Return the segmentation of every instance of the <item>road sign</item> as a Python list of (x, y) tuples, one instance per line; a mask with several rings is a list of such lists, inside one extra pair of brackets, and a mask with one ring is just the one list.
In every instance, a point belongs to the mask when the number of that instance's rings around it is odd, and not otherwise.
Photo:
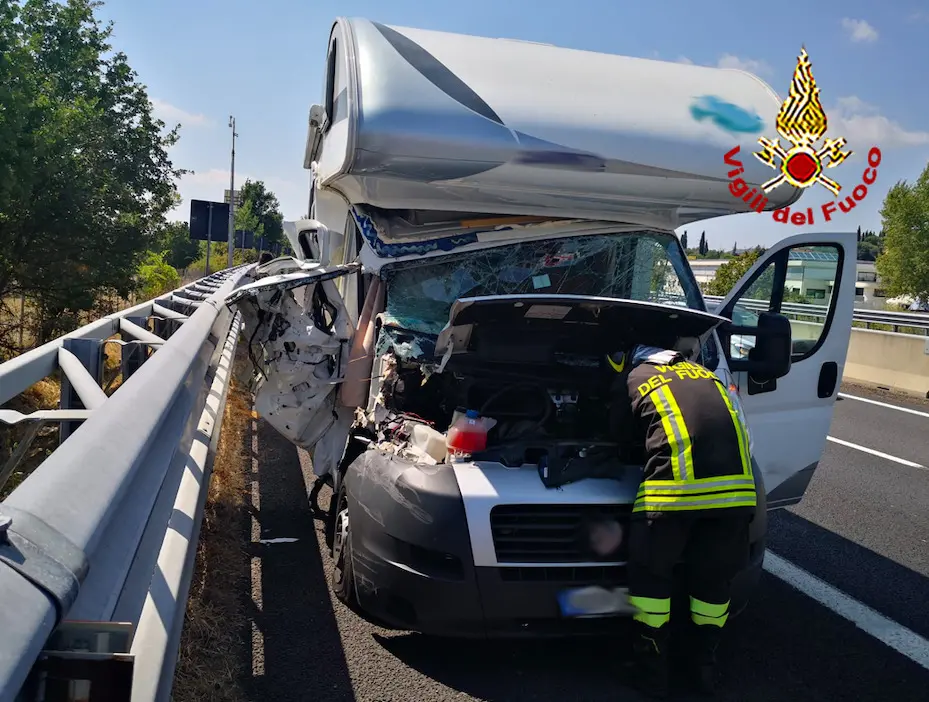
[(198, 200), (191, 200), (190, 219), (190, 239), (197, 240), (220, 242), (226, 241), (228, 236), (229, 204)]
[[(235, 204), (236, 208), (241, 207), (242, 203), (240, 190), (235, 190)], [(228, 204), (230, 201), (230, 190), (226, 189), (224, 192), (224, 203)]]
[(236, 230), (235, 235), (235, 247), (241, 249), (250, 249), (254, 248), (255, 242), (254, 232), (249, 230)]

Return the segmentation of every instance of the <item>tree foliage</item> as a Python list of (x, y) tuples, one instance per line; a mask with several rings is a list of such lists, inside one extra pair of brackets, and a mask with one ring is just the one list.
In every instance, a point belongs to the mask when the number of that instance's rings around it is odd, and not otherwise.
[(884, 201), (881, 212), (884, 235), (884, 252), (877, 257), (876, 265), (878, 273), (889, 296), (908, 295), (924, 300), (929, 298), (929, 164), (914, 183), (899, 182), (890, 189)]
[(170, 130), (152, 115), (152, 104), (123, 52), (114, 52), (108, 43), (112, 26), (102, 24), (94, 15), (99, 3), (88, 0), (0, 0), (0, 300), (20, 292), (34, 299), (45, 320), (39, 330), (40, 342), (60, 331), (78, 311), (91, 309), (101, 294), (115, 292), (125, 297), (136, 283), (136, 272), (173, 202), (176, 178), (182, 174), (168, 159), (168, 149), (178, 139), (178, 126)]
[(877, 257), (884, 251), (884, 231), (877, 233), (867, 230), (863, 232), (859, 226), (858, 228), (857, 259), (861, 261), (876, 261)]
[(685, 230), (682, 235), (680, 239), (681, 244), (682, 248), (686, 251), (688, 247), (688, 238), (686, 230)]
[(283, 216), (280, 210), (280, 204), (274, 193), (268, 190), (263, 182), (247, 180), (240, 190), (240, 198), (241, 206), (236, 209), (236, 228), (254, 231), (256, 236), (263, 236), (270, 243), (284, 242), (283, 223)]
[[(706, 291), (708, 295), (725, 296), (730, 292), (738, 281), (754, 264), (764, 252), (764, 248), (758, 247), (757, 248), (738, 254), (719, 267), (713, 279), (706, 285)], [(760, 294), (764, 291), (751, 291), (755, 293)]]
[(143, 297), (150, 299), (180, 287), (181, 280), (177, 270), (165, 260), (165, 254), (161, 253), (149, 252), (138, 270), (138, 277), (140, 285), (140, 291)]
[(164, 254), (164, 260), (171, 266), (179, 270), (185, 269), (200, 257), (201, 251), (200, 242), (191, 240), (188, 222), (179, 221), (166, 224), (159, 233), (156, 251)]

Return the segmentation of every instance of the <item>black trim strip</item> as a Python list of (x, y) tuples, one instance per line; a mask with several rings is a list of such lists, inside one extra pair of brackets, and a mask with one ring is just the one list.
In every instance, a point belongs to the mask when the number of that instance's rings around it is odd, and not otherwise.
[(460, 104), (494, 122), (503, 125), (503, 121), (483, 99), (449, 69), (425, 49), (407, 37), (388, 27), (376, 22), (371, 22), (397, 52), (412, 66), (439, 89)]

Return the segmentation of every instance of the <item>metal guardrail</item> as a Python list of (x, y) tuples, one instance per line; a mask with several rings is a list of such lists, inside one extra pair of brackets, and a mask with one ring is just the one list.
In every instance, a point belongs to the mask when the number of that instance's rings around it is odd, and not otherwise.
[[(25, 453), (22, 445), (48, 423), (59, 423), (61, 444), (0, 505), (0, 702), (52, 702), (97, 699), (121, 699), (142, 702), (169, 701), (209, 476), (218, 438), (241, 321), (223, 302), (251, 266), (242, 266), (213, 274), (156, 299), (106, 317), (0, 365), (0, 406), (57, 370), (61, 372), (61, 408), (25, 414), (0, 408), (0, 424), (25, 424), (29, 429), (7, 465), (0, 467), (0, 482), (5, 482)], [(108, 397), (103, 388), (103, 343), (120, 343), (123, 383)]]
[[(872, 329), (871, 325), (877, 324), (891, 327), (893, 331), (899, 333), (901, 328), (919, 329), (922, 333), (913, 335), (925, 336), (929, 334), (929, 314), (913, 312), (894, 312), (859, 309), (855, 309), (853, 315), (853, 322), (864, 324), (866, 329)], [(818, 305), (795, 303), (783, 303), (781, 313), (790, 318), (805, 317), (824, 320), (827, 316), (829, 308), (823, 305)], [(769, 301), (763, 300), (741, 299), (738, 304), (744, 308), (755, 312), (768, 310)], [(704, 295), (708, 308), (722, 303), (723, 297), (717, 296)]]

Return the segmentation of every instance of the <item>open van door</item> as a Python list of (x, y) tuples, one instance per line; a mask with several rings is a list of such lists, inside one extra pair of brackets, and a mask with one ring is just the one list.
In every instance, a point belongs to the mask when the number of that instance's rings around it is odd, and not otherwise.
[(314, 472), (321, 476), (331, 471), (341, 458), (353, 418), (353, 411), (339, 406), (336, 400), (336, 390), (345, 378), (354, 326), (334, 281), (361, 270), (359, 263), (327, 267), (300, 262), (297, 270), (260, 278), (233, 291), (226, 299), (226, 304), (242, 311), (249, 356), (256, 368), (258, 377), (255, 398), (255, 411), (292, 443), (310, 451)]
[[(766, 251), (714, 311), (734, 322), (719, 329), (722, 346), (739, 392), (753, 438), (753, 455), (761, 471), (769, 509), (799, 503), (824, 452), (851, 334), (856, 272), (856, 236), (852, 233), (808, 233), (786, 238)], [(733, 337), (742, 340), (741, 348), (750, 347), (746, 354), (737, 353)]]

